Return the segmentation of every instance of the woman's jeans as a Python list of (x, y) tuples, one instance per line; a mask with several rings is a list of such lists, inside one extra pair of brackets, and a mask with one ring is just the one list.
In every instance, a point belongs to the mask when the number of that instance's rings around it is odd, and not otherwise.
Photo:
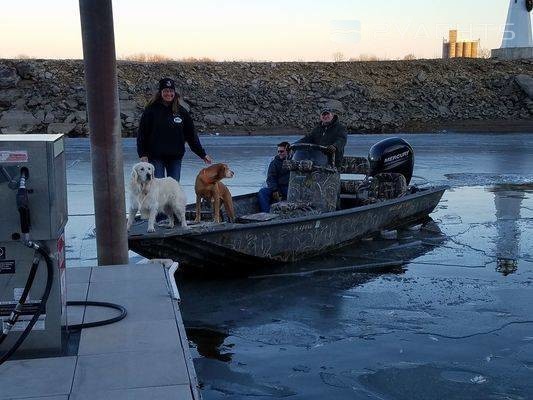
[(166, 171), (166, 176), (174, 178), (179, 183), (181, 171), (182, 159), (172, 158), (168, 159), (164, 159), (152, 159), (149, 161), (154, 167), (154, 174), (156, 178), (165, 178), (165, 169)]

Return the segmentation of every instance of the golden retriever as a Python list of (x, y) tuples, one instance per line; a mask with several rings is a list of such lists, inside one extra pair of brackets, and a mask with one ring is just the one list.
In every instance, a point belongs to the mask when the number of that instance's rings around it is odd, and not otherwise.
[(145, 219), (148, 218), (148, 232), (155, 232), (154, 226), (156, 217), (158, 213), (164, 213), (169, 217), (169, 228), (174, 228), (174, 215), (176, 215), (180, 222), (182, 227), (187, 228), (185, 214), (186, 202), (186, 196), (178, 182), (174, 179), (170, 177), (162, 178), (154, 178), (154, 168), (152, 164), (145, 162), (139, 162), (133, 166), (130, 184), (130, 203), (127, 229), (130, 229), (138, 210), (141, 212), (141, 218)]
[(220, 180), (224, 178), (231, 178), (235, 175), (226, 164), (221, 163), (214, 164), (201, 170), (197, 176), (195, 182), (196, 204), (196, 217), (195, 222), (200, 222), (201, 218), (201, 200), (204, 199), (213, 203), (213, 218), (215, 222), (221, 222), (220, 217), (220, 202), (222, 202), (231, 223), (235, 220), (235, 215), (232, 198), (231, 194), (226, 186)]

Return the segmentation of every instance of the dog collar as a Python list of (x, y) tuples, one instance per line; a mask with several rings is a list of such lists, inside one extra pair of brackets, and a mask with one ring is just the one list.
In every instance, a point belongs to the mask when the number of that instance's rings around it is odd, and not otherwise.
[(209, 177), (207, 174), (207, 170), (205, 169), (203, 169), (201, 173), (200, 178), (205, 184), (210, 185), (216, 183), (216, 179), (210, 178)]

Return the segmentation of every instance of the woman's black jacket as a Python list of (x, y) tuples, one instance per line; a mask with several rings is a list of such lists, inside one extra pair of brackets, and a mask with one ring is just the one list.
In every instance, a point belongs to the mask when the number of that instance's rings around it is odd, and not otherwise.
[(137, 139), (137, 149), (139, 157), (147, 157), (150, 159), (163, 159), (174, 158), (181, 159), (185, 151), (185, 142), (187, 142), (192, 151), (201, 158), (205, 157), (206, 153), (201, 144), (198, 137), (195, 132), (193, 121), (189, 113), (180, 104), (177, 115), (172, 115), (172, 106), (167, 106), (160, 102), (155, 102), (145, 108), (140, 121)]

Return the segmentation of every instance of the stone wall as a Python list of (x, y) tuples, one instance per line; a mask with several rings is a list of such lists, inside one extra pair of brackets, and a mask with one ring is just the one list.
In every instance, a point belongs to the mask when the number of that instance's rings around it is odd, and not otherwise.
[[(491, 124), (510, 126), (533, 127), (533, 100), (523, 87), (533, 76), (533, 60), (506, 61), (477, 59), (435, 60), (323, 63), (179, 63), (175, 62), (150, 64), (129, 62), (118, 62), (119, 90), (123, 136), (135, 136), (140, 115), (147, 100), (153, 92), (160, 77), (169, 76), (178, 81), (179, 90), (190, 108), (199, 132), (261, 133), (298, 132), (307, 130), (316, 122), (319, 108), (326, 106), (338, 107), (341, 118), (351, 132), (381, 132), (438, 130), (461, 125), (491, 128)], [(64, 133), (73, 136), (88, 135), (82, 60), (0, 60), (0, 133)]]

